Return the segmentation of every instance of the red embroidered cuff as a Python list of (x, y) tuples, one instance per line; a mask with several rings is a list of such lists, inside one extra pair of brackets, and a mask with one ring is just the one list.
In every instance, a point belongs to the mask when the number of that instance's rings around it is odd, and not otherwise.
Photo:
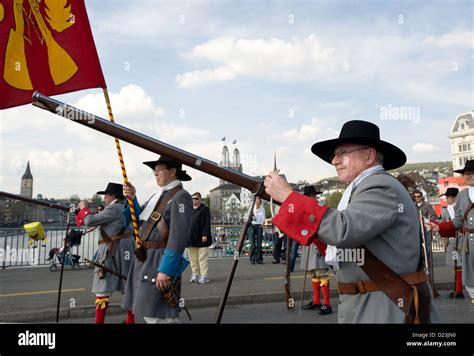
[[(318, 202), (314, 199), (295, 192), (292, 192), (282, 204), (278, 213), (273, 219), (273, 223), (282, 231), (292, 239), (305, 246), (311, 244), (316, 237), (315, 235), (323, 217), (328, 208), (327, 206), (320, 206)], [(318, 244), (315, 245), (319, 248)]]
[(439, 224), (439, 234), (443, 237), (454, 237), (456, 232), (456, 230), (452, 221), (448, 220), (450, 221), (444, 221), (440, 223)]
[(321, 241), (316, 238), (315, 237), (314, 241), (313, 241), (317, 249), (318, 249), (322, 256), (325, 256), (326, 254), (327, 244)]

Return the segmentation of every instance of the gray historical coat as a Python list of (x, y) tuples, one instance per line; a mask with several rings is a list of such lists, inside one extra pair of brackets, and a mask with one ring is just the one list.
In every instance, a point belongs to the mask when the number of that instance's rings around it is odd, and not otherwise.
[[(319, 207), (311, 205), (308, 211), (300, 212), (304, 215), (300, 220), (304, 229), (292, 233), (298, 233), (302, 236), (311, 236), (314, 230), (311, 224), (320, 223), (315, 236), (321, 241), (344, 250), (344, 256), (352, 256), (352, 261), (346, 257), (344, 261), (339, 261), (339, 268), (336, 273), (337, 281), (348, 283), (369, 279), (359, 266), (363, 259), (357, 259), (357, 250), (350, 251), (364, 244), (379, 259), (399, 275), (403, 275), (417, 271), (420, 260), (421, 249), (417, 211), (406, 189), (392, 176), (382, 170), (367, 177), (354, 188), (348, 205), (345, 210), (328, 209), (320, 221), (314, 219)], [(362, 294), (341, 294), (339, 299), (338, 314), (338, 323), (405, 323), (405, 314), (381, 291)], [(439, 319), (435, 304), (431, 303), (431, 321), (436, 323)], [(297, 205), (297, 195), (293, 198), (289, 197), (285, 201), (280, 211), (289, 204)], [(363, 257), (360, 252), (358, 257)], [(430, 290), (432, 303), (433, 298)]]
[[(466, 232), (458, 242), (458, 247), (460, 250), (462, 258), (462, 278), (463, 284), (471, 288), (474, 288), (474, 255), (469, 254), (471, 250), (474, 251), (474, 234)], [(458, 193), (455, 209), (455, 217), (452, 221), (454, 226), (457, 230), (463, 228), (463, 218), (466, 211), (471, 207), (472, 203), (469, 197), (469, 189), (467, 188)], [(474, 229), (474, 209), (470, 211), (467, 217), (465, 227), (472, 229)]]
[[(126, 288), (122, 304), (122, 308), (133, 311), (135, 315), (146, 317), (162, 318), (178, 318), (180, 310), (179, 306), (171, 308), (164, 298), (161, 291), (156, 287), (155, 280), (160, 263), (165, 249), (147, 249), (147, 258), (144, 262), (140, 262), (134, 255), (132, 264), (127, 281)], [(164, 209), (162, 215), (169, 228), (169, 236), (166, 248), (174, 251), (183, 254), (190, 234), (192, 213), (193, 208), (191, 196), (186, 190), (182, 189), (170, 200)], [(155, 225), (147, 241), (161, 241), (160, 233)], [(169, 199), (170, 190), (164, 192), (160, 199)], [(148, 222), (141, 222), (140, 235), (141, 236)], [(142, 208), (146, 208), (147, 202)]]
[[(314, 244), (307, 246), (302, 246), (301, 267), (304, 271), (307, 263), (307, 270), (310, 271), (318, 269), (329, 269), (330, 267), (325, 261), (325, 257), (319, 251)], [(309, 258), (308, 256), (309, 253)]]
[[(447, 266), (453, 267), (454, 265), (453, 254), (456, 250), (456, 237), (449, 237), (448, 243), (446, 247), (446, 262)], [(465, 237), (461, 234), (457, 233), (458, 236), (457, 241), (457, 249), (458, 253), (457, 256), (458, 260), (457, 261), (457, 266), (460, 267), (462, 266), (462, 256), (461, 252), (465, 243)], [(441, 218), (439, 222), (452, 220), (446, 207), (442, 207), (442, 213)]]
[[(98, 252), (94, 261), (99, 263), (112, 270), (116, 271), (127, 277), (130, 267), (134, 249), (133, 237), (129, 238), (115, 241), (111, 243), (103, 243), (99, 245)], [(116, 236), (122, 232), (124, 227), (123, 206), (122, 202), (118, 201), (112, 204), (106, 205), (103, 211), (97, 214), (87, 215), (84, 221), (87, 227), (99, 227), (107, 236), (111, 237)], [(124, 280), (106, 271), (104, 279), (100, 279), (98, 273), (98, 268), (95, 268), (92, 290), (93, 293), (99, 293), (110, 294), (114, 291), (124, 291), (125, 285)]]

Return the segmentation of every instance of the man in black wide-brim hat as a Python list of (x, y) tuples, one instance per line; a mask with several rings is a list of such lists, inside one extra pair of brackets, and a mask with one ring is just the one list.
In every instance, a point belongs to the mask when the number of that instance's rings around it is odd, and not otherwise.
[(460, 251), (462, 263), (462, 282), (470, 296), (472, 304), (474, 304), (474, 252), (471, 256), (470, 251), (474, 251), (474, 211), (473, 207), (474, 199), (474, 160), (467, 160), (463, 169), (457, 170), (453, 172), (462, 174), (468, 187), (460, 192), (457, 196), (456, 204), (454, 210), (454, 218), (450, 220), (444, 221), (437, 226), (433, 224), (433, 228), (438, 231), (442, 237), (450, 237), (455, 236), (457, 232), (461, 234), (461, 238), (458, 242), (458, 248)]
[(432, 302), (433, 296), (425, 274), (420, 264), (421, 254), (417, 213), (407, 190), (392, 176), (385, 171), (404, 166), (407, 157), (399, 148), (380, 139), (379, 128), (373, 123), (357, 120), (344, 123), (338, 138), (316, 143), (312, 146), (312, 152), (323, 160), (335, 167), (340, 181), (348, 185), (336, 210), (329, 208), (308, 197), (292, 191), (286, 180), (273, 171), (265, 180), (266, 192), (276, 200), (282, 202), (279, 212), (273, 221), (276, 226), (289, 236), (304, 245), (314, 243), (318, 246), (327, 244), (325, 261), (335, 267), (340, 299), (338, 310), (339, 323), (392, 323), (433, 322), (439, 318)]
[[(85, 225), (89, 228), (94, 227), (100, 227), (100, 236), (98, 252), (94, 261), (113, 271), (126, 276), (129, 271), (131, 263), (131, 255), (134, 250), (134, 245), (131, 233), (130, 231), (125, 231), (125, 220), (122, 213), (124, 206), (124, 200), (122, 184), (110, 182), (104, 190), (99, 191), (95, 194), (103, 195), (106, 205), (103, 211), (99, 213), (87, 215), (84, 220)], [(104, 324), (106, 313), (109, 303), (109, 299), (115, 291), (123, 292), (125, 288), (125, 282), (117, 276), (96, 267), (94, 273), (92, 291), (96, 296), (96, 324)], [(127, 319), (131, 316), (128, 312)]]
[[(175, 286), (179, 294), (181, 283), (181, 273), (190, 263), (182, 256), (190, 235), (193, 206), (191, 196), (183, 187), (182, 181), (190, 181), (191, 177), (182, 168), (182, 164), (168, 157), (162, 156), (158, 160), (142, 162), (153, 170), (157, 184), (161, 188), (161, 192), (156, 192), (142, 207), (138, 204), (135, 187), (130, 183), (124, 184), (123, 191), (125, 196), (133, 201), (140, 228), (139, 234), (146, 256), (146, 260), (134, 255), (126, 286), (122, 307), (127, 310), (132, 310), (135, 315), (144, 317), (147, 323), (179, 323), (180, 306), (171, 303), (167, 296), (171, 286)], [(129, 208), (126, 212), (127, 223), (131, 220)]]

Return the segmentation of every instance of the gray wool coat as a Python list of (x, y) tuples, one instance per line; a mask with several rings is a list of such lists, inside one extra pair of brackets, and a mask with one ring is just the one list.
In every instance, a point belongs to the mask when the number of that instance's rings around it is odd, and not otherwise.
[[(405, 187), (392, 176), (384, 171), (379, 171), (365, 178), (353, 189), (348, 205), (344, 210), (328, 209), (323, 212), (316, 202), (312, 203), (293, 192), (283, 203), (279, 213), (274, 220), (275, 224), (291, 237), (300, 241), (312, 241), (311, 236), (327, 244), (338, 247), (338, 256), (339, 268), (336, 272), (337, 282), (350, 283), (369, 279), (360, 267), (364, 262), (363, 250), (359, 248), (363, 245), (397, 274), (402, 275), (417, 271), (420, 261), (421, 250), (420, 227), (416, 209)], [(405, 323), (405, 313), (381, 291), (359, 294), (340, 294), (337, 319), (341, 323)], [(432, 323), (439, 319), (430, 289), (431, 306), (430, 313)]]
[[(179, 316), (180, 308), (179, 306), (171, 308), (164, 298), (161, 292), (155, 285), (155, 279), (157, 275), (157, 270), (160, 264), (165, 249), (147, 249), (147, 258), (144, 262), (140, 262), (134, 255), (128, 277), (124, 296), (121, 307), (127, 310), (132, 310), (135, 315), (146, 317), (163, 318), (175, 318)], [(191, 196), (186, 190), (181, 189), (165, 207), (162, 215), (169, 228), (169, 236), (166, 248), (177, 252), (183, 254), (185, 248), (190, 234), (192, 213), (192, 201)], [(154, 241), (158, 242), (162, 239), (156, 225), (155, 225), (147, 241)], [(148, 222), (141, 222), (140, 231), (141, 236)], [(165, 191), (161, 199), (169, 199), (170, 191)], [(147, 202), (142, 208), (146, 208)]]
[[(115, 241), (111, 243), (104, 243), (99, 245), (98, 252), (96, 256), (95, 262), (99, 263), (112, 270), (116, 271), (127, 277), (130, 267), (134, 249), (134, 242), (132, 237), (129, 238)], [(93, 214), (86, 216), (84, 223), (88, 227), (100, 227), (108, 237), (116, 236), (122, 232), (124, 223), (124, 218), (122, 214), (123, 206), (123, 202), (114, 202), (116, 203), (106, 205), (103, 211), (97, 214)], [(110, 294), (115, 291), (123, 292), (125, 287), (124, 280), (108, 272), (105, 273), (105, 278), (100, 279), (98, 273), (98, 268), (95, 268), (92, 289), (92, 293), (101, 293)]]
[[(403, 185), (392, 176), (382, 170), (367, 177), (353, 189), (347, 208), (340, 212), (335, 209), (329, 209), (322, 219), (317, 235), (320, 240), (328, 244), (344, 249), (353, 249), (365, 244), (370, 251), (397, 274), (402, 275), (417, 271), (421, 252), (420, 245), (419, 224), (416, 209), (409, 194)], [(362, 294), (341, 294), (338, 309), (338, 322), (343, 323), (404, 323), (405, 314), (381, 291)], [(369, 279), (356, 262), (339, 262), (340, 269), (336, 272), (337, 281), (346, 283)], [(434, 323), (439, 320), (431, 290), (431, 319)]]
[(329, 269), (330, 267), (325, 261), (325, 256), (321, 255), (319, 251), (313, 243), (312, 245), (308, 246), (302, 246), (302, 254), (300, 264), (301, 262), (301, 267), (304, 271), (306, 268), (306, 262), (308, 262), (307, 266), (307, 270), (310, 271), (318, 269)]
[[(458, 247), (460, 250), (462, 258), (462, 278), (463, 284), (471, 288), (474, 288), (474, 254), (470, 254), (470, 250), (474, 252), (474, 234), (466, 232), (458, 242)], [(455, 209), (455, 217), (452, 221), (456, 229), (462, 229), (463, 225), (463, 217), (466, 211), (471, 207), (472, 203), (469, 197), (469, 189), (467, 188), (458, 193)], [(468, 214), (465, 226), (470, 229), (474, 229), (474, 209)]]

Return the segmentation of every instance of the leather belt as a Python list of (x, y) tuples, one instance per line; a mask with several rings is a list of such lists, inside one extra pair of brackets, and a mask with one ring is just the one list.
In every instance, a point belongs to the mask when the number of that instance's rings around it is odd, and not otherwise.
[[(129, 234), (125, 234), (127, 235), (120, 235), (112, 237), (110, 237), (110, 240), (113, 241), (125, 239), (130, 238), (133, 236)], [(104, 240), (100, 240), (98, 241), (99, 245), (105, 243), (105, 241)]]
[[(343, 283), (339, 282), (337, 285), (337, 289), (340, 294), (364, 294), (370, 292), (380, 291), (380, 289), (375, 283), (370, 280), (363, 281), (359, 281), (350, 283)], [(415, 272), (401, 276), (408, 284), (413, 285), (419, 284), (427, 281), (427, 279), (425, 271), (419, 271)]]
[(165, 242), (147, 241), (143, 241), (142, 244), (146, 249), (161, 249), (166, 247), (167, 243)]

